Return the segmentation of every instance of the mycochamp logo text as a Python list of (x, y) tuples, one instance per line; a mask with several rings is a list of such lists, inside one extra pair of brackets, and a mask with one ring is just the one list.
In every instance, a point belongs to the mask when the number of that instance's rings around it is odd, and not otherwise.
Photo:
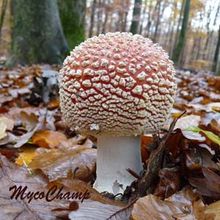
[(14, 185), (9, 188), (9, 189), (12, 193), (10, 197), (10, 199), (14, 199), (18, 200), (18, 199), (22, 200), (26, 200), (29, 204), (32, 200), (40, 200), (44, 199), (48, 202), (50, 202), (57, 199), (60, 200), (78, 200), (82, 203), (85, 200), (90, 198), (90, 194), (88, 190), (87, 190), (84, 192), (77, 191), (71, 192), (64, 192), (63, 187), (58, 188), (57, 186), (52, 186), (54, 187), (49, 188), (47, 192), (41, 191), (30, 191), (27, 186), (20, 186)]

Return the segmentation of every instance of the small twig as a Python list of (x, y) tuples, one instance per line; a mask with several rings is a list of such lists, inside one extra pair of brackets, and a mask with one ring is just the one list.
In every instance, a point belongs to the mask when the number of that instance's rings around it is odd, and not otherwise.
[(152, 193), (154, 187), (152, 187), (153, 183), (155, 182), (159, 172), (161, 165), (164, 152), (166, 146), (166, 142), (170, 136), (173, 131), (173, 130), (178, 119), (184, 115), (185, 114), (185, 110), (178, 118), (174, 119), (169, 128), (169, 129), (168, 133), (164, 136), (159, 144), (159, 146), (151, 152), (148, 163), (147, 170), (144, 174), (142, 178), (141, 176), (139, 183), (138, 181), (137, 193), (136, 197), (139, 197), (144, 196), (147, 194)]
[(141, 179), (141, 176), (139, 175), (134, 171), (129, 168), (127, 169), (126, 169), (131, 175), (137, 179)]
[(110, 220), (115, 216), (122, 212), (127, 210), (133, 206), (137, 200), (138, 199), (135, 199), (133, 200), (127, 205), (121, 209), (117, 211), (109, 217), (105, 220)]
[(73, 172), (73, 176), (75, 179), (76, 175), (76, 174), (79, 169), (79, 167), (76, 167)]

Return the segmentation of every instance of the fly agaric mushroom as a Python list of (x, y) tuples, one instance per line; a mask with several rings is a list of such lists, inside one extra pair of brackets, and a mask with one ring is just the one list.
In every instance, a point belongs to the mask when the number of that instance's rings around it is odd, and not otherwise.
[(140, 150), (140, 135), (146, 132), (153, 132), (161, 128), (168, 116), (174, 101), (173, 97), (175, 93), (176, 87), (174, 76), (175, 73), (173, 63), (168, 57), (167, 53), (159, 46), (150, 40), (139, 35), (133, 35), (130, 33), (118, 33), (112, 33), (102, 34), (89, 39), (77, 46), (65, 60), (63, 67), (60, 72), (60, 91), (61, 109), (65, 120), (70, 127), (78, 131), (82, 134), (97, 136), (97, 177), (94, 187), (99, 191), (107, 191), (115, 194), (124, 190), (135, 179), (126, 171), (129, 168), (139, 174), (142, 169)]

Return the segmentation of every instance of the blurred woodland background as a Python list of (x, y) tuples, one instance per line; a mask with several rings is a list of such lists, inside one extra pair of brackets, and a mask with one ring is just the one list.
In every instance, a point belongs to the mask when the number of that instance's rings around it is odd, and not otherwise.
[(47, 63), (51, 64), (56, 63), (60, 64), (71, 49), (87, 38), (103, 33), (116, 31), (137, 33), (149, 38), (158, 43), (168, 52), (171, 58), (179, 68), (198, 70), (213, 71), (220, 76), (220, 58), (219, 54), (220, 40), (220, 0), (64, 0), (27, 0), (0, 0), (0, 52), (1, 62), (9, 65), (20, 64)]

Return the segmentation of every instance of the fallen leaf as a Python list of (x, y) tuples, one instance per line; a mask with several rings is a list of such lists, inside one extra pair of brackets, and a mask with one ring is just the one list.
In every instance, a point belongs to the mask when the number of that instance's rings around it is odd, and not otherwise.
[(7, 135), (6, 128), (7, 130), (7, 125), (3, 122), (0, 121), (0, 139), (2, 139), (6, 137)]
[(47, 105), (47, 107), (50, 111), (51, 110), (55, 109), (59, 107), (59, 99), (55, 99), (51, 100)]
[(174, 129), (177, 129), (178, 128), (182, 130), (186, 130), (189, 127), (194, 127), (198, 126), (201, 119), (201, 117), (197, 115), (187, 115), (189, 116), (185, 116), (178, 119)]
[(15, 162), (17, 164), (21, 166), (24, 165), (26, 166), (30, 164), (30, 163), (37, 154), (36, 153), (36, 149), (34, 148), (27, 148), (21, 153), (19, 153), (19, 155)]
[(190, 130), (183, 130), (181, 131), (184, 137), (190, 140), (195, 140), (200, 142), (204, 142), (206, 140), (204, 136), (202, 136), (199, 132), (195, 132)]
[(166, 198), (177, 192), (180, 188), (180, 172), (176, 169), (172, 169), (164, 168), (159, 171), (159, 176), (160, 180), (158, 185), (156, 189), (155, 190), (154, 195), (164, 198)]
[(61, 142), (59, 148), (69, 148), (73, 147), (77, 145), (83, 145), (89, 148), (92, 148), (94, 144), (93, 143), (90, 139), (84, 136), (80, 135), (77, 135), (72, 138), (69, 138), (68, 140)]
[(205, 106), (208, 108), (208, 110), (218, 112), (220, 112), (220, 102), (213, 102), (215, 103), (210, 103)]
[(205, 130), (201, 129), (198, 127), (191, 127), (189, 128), (188, 129), (188, 130), (193, 132), (197, 133), (199, 132), (203, 134), (209, 139), (213, 142), (219, 145), (220, 147), (220, 137), (212, 132), (210, 131)]
[(130, 215), (130, 212), (125, 210), (123, 211), (125, 212), (118, 213), (121, 209), (121, 207), (102, 203), (94, 201), (87, 201), (81, 205), (77, 211), (70, 212), (69, 215), (68, 214), (70, 220), (95, 220), (125, 220), (129, 219)]
[(33, 169), (39, 169), (43, 171), (43, 173), (47, 175), (50, 181), (65, 177), (69, 174), (67, 173), (70, 172), (73, 174), (73, 177), (86, 180), (87, 178), (91, 177), (91, 174), (95, 172), (96, 154), (96, 149), (89, 148), (84, 146), (78, 146), (73, 146), (70, 148), (66, 148), (52, 149), (46, 152), (41, 153), (35, 157), (29, 166)]
[(220, 201), (216, 201), (218, 202), (215, 202), (211, 204), (205, 208), (205, 213), (209, 218), (207, 219), (214, 220), (219, 220), (220, 218)]
[(33, 130), (36, 125), (38, 122), (38, 116), (36, 114), (32, 113), (28, 113), (24, 111), (21, 111), (20, 114), (20, 119), (22, 123), (27, 131)]
[(132, 220), (145, 220), (149, 219), (153, 220), (182, 219), (182, 220), (189, 219), (203, 219), (204, 205), (200, 198), (199, 198), (197, 194), (193, 193), (192, 191), (188, 189), (185, 189), (164, 200), (164, 201), (153, 195), (149, 195), (139, 199), (137, 201), (134, 205), (132, 212)]
[(192, 177), (188, 179), (190, 184), (196, 188), (198, 193), (204, 196), (206, 196), (215, 199), (220, 199), (220, 176), (211, 170), (207, 168), (203, 168), (202, 170), (204, 177), (205, 178), (199, 177)]
[(34, 134), (32, 138), (32, 143), (38, 145), (40, 147), (51, 148), (58, 147), (58, 146), (62, 141), (66, 141), (67, 139), (65, 135), (63, 133), (55, 131), (47, 130), (43, 130)]
[(110, 220), (125, 220), (129, 219), (131, 212), (131, 210), (132, 206), (126, 206), (121, 202), (116, 200), (112, 200), (105, 197), (99, 193), (94, 189), (86, 183), (76, 179), (72, 180), (67, 179), (59, 180), (59, 182), (63, 184), (66, 187), (67, 191), (88, 191), (90, 195), (89, 199), (83, 201), (83, 203), (79, 203), (79, 208), (75, 211), (69, 213), (69, 218), (73, 220), (77, 219), (78, 220), (105, 220), (103, 219)]
[(25, 192), (38, 192), (36, 191), (42, 192), (46, 192), (49, 190), (46, 188), (47, 184), (40, 176), (30, 176), (25, 168), (19, 168), (14, 165), (8, 161), (4, 156), (0, 156), (0, 185), (1, 183), (0, 192), (0, 219), (9, 220), (14, 219), (18, 220), (31, 219), (56, 220), (56, 216), (51, 210), (61, 206), (62, 208), (66, 204), (66, 200), (54, 200), (49, 203), (44, 199), (32, 199), (31, 202), (28, 202), (29, 198), (22, 199), (19, 195), (17, 199), (13, 196), (13, 187), (20, 187), (24, 190), (26, 186), (27, 187)]
[(205, 136), (213, 142), (219, 145), (220, 147), (220, 136), (217, 135), (210, 131), (202, 130), (200, 131), (205, 134)]
[(145, 135), (141, 137), (141, 151), (142, 161), (145, 162), (149, 157), (150, 153), (149, 146), (152, 142), (153, 141), (153, 137), (148, 135), (149, 136)]
[(15, 148), (18, 148), (22, 146), (29, 141), (36, 131), (40, 129), (42, 126), (41, 122), (40, 124), (39, 122), (34, 129), (28, 132), (21, 136), (16, 136), (12, 134), (10, 134), (9, 142), (13, 142), (16, 143), (12, 146)]
[(12, 131), (14, 126), (14, 120), (11, 119), (4, 116), (0, 117), (0, 123), (4, 123), (7, 127), (7, 131), (8, 130)]
[(18, 156), (18, 151), (17, 153), (16, 149), (12, 148), (0, 148), (0, 154), (4, 156), (8, 159), (14, 161)]

